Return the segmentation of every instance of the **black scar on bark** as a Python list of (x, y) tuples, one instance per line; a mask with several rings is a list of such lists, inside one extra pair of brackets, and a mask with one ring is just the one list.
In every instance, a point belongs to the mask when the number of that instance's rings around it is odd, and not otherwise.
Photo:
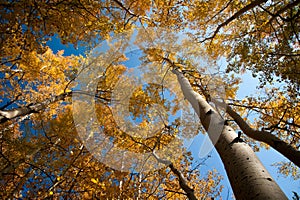
[(206, 115), (209, 115), (213, 113), (213, 112), (210, 108), (210, 110), (206, 112)]
[(244, 142), (242, 138), (241, 139), (242, 132), (240, 131), (239, 130), (238, 135), (229, 145), (231, 145), (235, 143)]
[(223, 120), (225, 121), (220, 123), (222, 123), (226, 126), (229, 126), (230, 125), (229, 122), (233, 122), (235, 120), (231, 120), (227, 119), (225, 120)]

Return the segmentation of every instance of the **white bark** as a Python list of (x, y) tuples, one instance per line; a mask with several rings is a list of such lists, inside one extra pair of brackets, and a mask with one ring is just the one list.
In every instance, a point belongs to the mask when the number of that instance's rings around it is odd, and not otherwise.
[(44, 109), (49, 106), (49, 104), (57, 102), (61, 100), (64, 100), (66, 97), (71, 96), (72, 92), (65, 92), (67, 93), (63, 93), (57, 96), (54, 96), (45, 100), (42, 102), (31, 104), (26, 106), (20, 107), (10, 110), (0, 110), (0, 123), (4, 123), (5, 122), (13, 119), (19, 117), (28, 115), (34, 113), (36, 113)]
[[(208, 134), (221, 158), (236, 198), (245, 200), (250, 199), (261, 200), (272, 199), (287, 199), (287, 198), (280, 188), (270, 175), (256, 156), (252, 149), (245, 143), (241, 142), (233, 142), (237, 135), (230, 126), (223, 126), (223, 120), (219, 114), (208, 104), (202, 96), (193, 90), (189, 82), (177, 68), (172, 71), (176, 75), (181, 87), (183, 93), (185, 97), (190, 103), (199, 117), (202, 124), (208, 133)], [(221, 132), (218, 132), (220, 126), (222, 126)]]
[(141, 171), (138, 175), (138, 192), (136, 200), (140, 200), (141, 199), (142, 191), (141, 185), (142, 183), (142, 175)]

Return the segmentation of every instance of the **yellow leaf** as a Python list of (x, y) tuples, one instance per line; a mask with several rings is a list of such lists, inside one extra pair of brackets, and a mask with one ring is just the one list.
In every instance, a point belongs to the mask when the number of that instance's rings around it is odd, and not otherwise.
[(93, 178), (92, 177), (91, 181), (96, 184), (98, 183), (98, 180), (97, 180)]

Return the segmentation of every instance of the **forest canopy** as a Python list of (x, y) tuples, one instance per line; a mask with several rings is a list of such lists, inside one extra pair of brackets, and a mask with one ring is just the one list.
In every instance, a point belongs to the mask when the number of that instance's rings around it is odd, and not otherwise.
[[(200, 159), (187, 147), (187, 143), (199, 134), (206, 134), (216, 146), (236, 198), (242, 198), (236, 188), (247, 191), (242, 181), (232, 181), (233, 172), (237, 170), (221, 149), (240, 149), (255, 152), (262, 148), (275, 150), (287, 159), (274, 164), (280, 173), (297, 180), (299, 176), (300, 156), (300, 104), (299, 100), (300, 82), (300, 32), (300, 2), (295, 0), (212, 1), (190, 0), (105, 0), (101, 1), (79, 0), (21, 0), (17, 1), (0, 1), (0, 60), (1, 64), (0, 73), (0, 145), (0, 177), (1, 199), (17, 198), (116, 199), (208, 199), (224, 197), (222, 177), (213, 167), (207, 171), (200, 170), (211, 155)], [(238, 93), (243, 74), (258, 79), (257, 93), (240, 97)], [(211, 126), (215, 120), (221, 120), (221, 126), (213, 126), (218, 138), (212, 137)], [(235, 130), (229, 137), (233, 141), (223, 142), (223, 134), (229, 130)], [(286, 196), (297, 198), (299, 194), (295, 193)], [(245, 161), (245, 169), (252, 164)], [(274, 180), (265, 178), (273, 184)], [(130, 49), (131, 45), (138, 49)], [(237, 156), (236, 160), (244, 158)], [(57, 49), (60, 44), (63, 48)]]

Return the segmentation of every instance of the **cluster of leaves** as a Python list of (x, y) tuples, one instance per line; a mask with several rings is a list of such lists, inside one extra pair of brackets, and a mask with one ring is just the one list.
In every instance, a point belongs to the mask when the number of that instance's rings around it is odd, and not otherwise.
[(189, 23), (191, 29), (195, 30), (199, 42), (208, 42), (208, 46), (214, 55), (219, 56), (225, 55), (229, 61), (228, 71), (233, 70), (237, 72), (247, 69), (252, 70), (255, 77), (260, 73), (262, 74), (261, 78), (263, 85), (267, 82), (272, 82), (275, 76), (280, 80), (286, 81), (287, 80), (293, 84), (295, 89), (299, 90), (299, 2), (295, 1), (273, 1), (269, 2), (261, 0), (251, 1), (231, 1), (225, 3), (220, 1), (195, 1), (189, 5), (191, 9), (185, 15)]
[[(133, 198), (162, 198), (166, 197), (175, 198), (184, 198), (185, 194), (178, 185), (178, 181), (175, 175), (166, 167), (148, 172), (141, 172), (137, 173), (121, 172), (108, 167), (96, 160), (91, 153), (84, 148), (76, 132), (72, 117), (71, 107), (69, 105), (59, 112), (58, 116), (54, 119), (45, 112), (38, 116), (40, 120), (28, 121), (22, 124), (24, 128), (23, 136), (18, 138), (11, 138), (11, 131), (2, 132), (4, 140), (1, 141), (1, 184), (0, 186), (2, 191), (1, 198), (7, 198), (13, 196), (17, 198), (45, 198), (49, 197), (54, 198), (58, 197), (73, 198)], [(209, 195), (218, 196), (221, 191), (219, 183), (222, 177), (213, 171), (199, 180), (200, 175), (198, 170), (189, 171), (188, 169), (192, 158), (189, 153), (185, 156), (174, 163), (178, 169), (182, 170), (196, 190), (201, 192), (196, 194), (202, 196)], [(127, 140), (128, 144), (130, 139), (122, 139)]]

